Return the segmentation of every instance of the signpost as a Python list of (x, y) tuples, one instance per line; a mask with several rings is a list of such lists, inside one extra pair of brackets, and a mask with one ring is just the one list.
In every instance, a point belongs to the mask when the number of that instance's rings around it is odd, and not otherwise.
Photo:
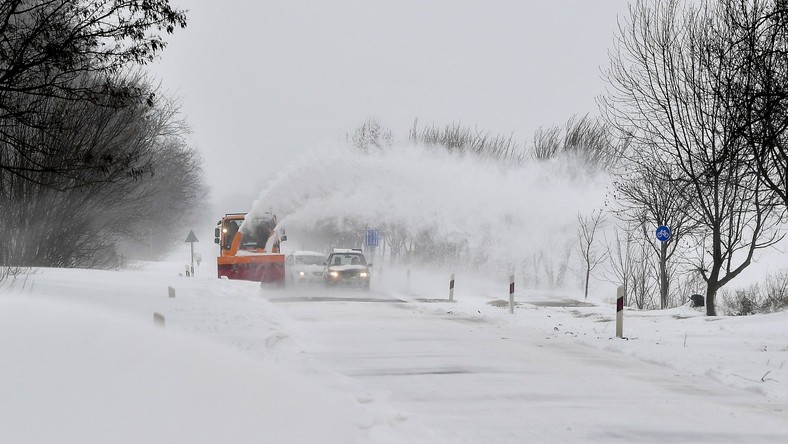
[(192, 229), (189, 233), (185, 241), (190, 243), (191, 262), (191, 266), (190, 270), (191, 272), (191, 276), (194, 276), (194, 253), (193, 246), (194, 242), (198, 242), (198, 240)]
[(366, 229), (364, 237), (364, 245), (369, 248), (370, 255), (368, 259), (374, 262), (374, 258), (376, 249), (379, 245), (379, 233), (377, 229)]
[(671, 232), (669, 227), (662, 225), (664, 226), (659, 226), (656, 231), (656, 236), (659, 241), (664, 242), (668, 241), (669, 240), (671, 236)]
[(379, 234), (377, 229), (367, 229), (365, 232), (365, 245), (371, 247), (375, 247), (379, 246)]

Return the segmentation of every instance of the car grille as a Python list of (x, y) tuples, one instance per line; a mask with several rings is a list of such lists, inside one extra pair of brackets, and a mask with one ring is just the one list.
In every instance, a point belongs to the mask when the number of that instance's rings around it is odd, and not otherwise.
[(344, 278), (355, 278), (359, 277), (360, 271), (361, 270), (346, 270), (340, 273), (340, 275)]

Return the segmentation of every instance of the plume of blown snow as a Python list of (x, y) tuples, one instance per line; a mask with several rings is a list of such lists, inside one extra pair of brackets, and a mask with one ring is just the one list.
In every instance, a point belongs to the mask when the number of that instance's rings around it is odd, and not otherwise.
[(568, 248), (576, 238), (578, 212), (588, 213), (603, 206), (609, 176), (583, 167), (572, 157), (564, 157), (545, 162), (532, 162), (524, 164), (504, 164), (500, 161), (471, 155), (457, 155), (435, 147), (408, 144), (366, 154), (345, 146), (314, 152), (303, 160), (286, 168), (261, 191), (250, 212), (253, 217), (273, 209), (279, 219), (278, 228), (305, 233), (330, 226), (340, 230), (401, 226), (410, 234), (429, 232), (434, 239), (465, 244), (471, 253), (484, 252), (484, 256), (514, 263), (537, 252)]

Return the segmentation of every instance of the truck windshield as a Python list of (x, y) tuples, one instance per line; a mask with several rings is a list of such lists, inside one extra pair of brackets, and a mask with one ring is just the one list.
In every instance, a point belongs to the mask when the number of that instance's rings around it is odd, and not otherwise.
[(256, 220), (254, 221), (250, 221), (250, 225), (244, 228), (243, 233), (244, 235), (240, 248), (264, 248), (275, 227), (273, 221), (263, 220)]

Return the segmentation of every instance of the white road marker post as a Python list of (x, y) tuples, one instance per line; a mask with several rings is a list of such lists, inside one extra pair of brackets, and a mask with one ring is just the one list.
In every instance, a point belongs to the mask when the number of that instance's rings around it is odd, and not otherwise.
[(169, 298), (174, 298), (176, 297), (176, 293), (174, 288), (170, 286), (168, 286), (168, 294)]
[(616, 328), (616, 337), (623, 338), (623, 311), (624, 305), (625, 287), (620, 285), (617, 289)]
[(515, 287), (514, 274), (510, 274), (509, 281), (509, 313), (512, 314), (514, 313), (514, 295)]
[(407, 277), (407, 293), (410, 294), (411, 288), (411, 269), (409, 268), (408, 267), (406, 275)]
[(454, 297), (455, 277), (455, 273), (452, 273), (451, 275), (449, 287), (449, 301), (452, 302), (454, 301)]

